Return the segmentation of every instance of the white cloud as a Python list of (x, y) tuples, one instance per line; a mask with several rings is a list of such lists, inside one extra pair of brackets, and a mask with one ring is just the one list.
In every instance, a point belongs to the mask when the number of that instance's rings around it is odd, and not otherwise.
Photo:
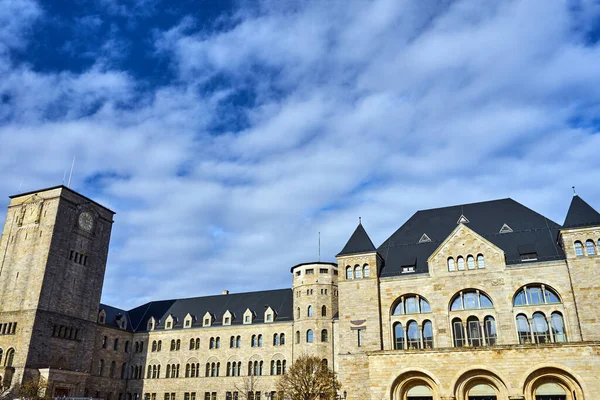
[[(7, 179), (0, 183), (1, 193), (13, 194), (22, 179), (26, 190), (59, 183), (74, 154), (78, 155), (74, 187), (115, 209), (117, 214), (103, 300), (119, 306), (132, 306), (151, 299), (211, 294), (225, 288), (236, 291), (290, 286), (289, 266), (317, 258), (317, 231), (322, 231), (323, 258), (330, 261), (343, 246), (361, 216), (376, 245), (380, 243), (418, 209), (510, 196), (562, 223), (573, 184), (585, 199), (600, 209), (600, 189), (592, 183), (600, 179), (599, 125), (593, 121), (600, 98), (599, 46), (585, 38), (590, 13), (598, 12), (594, 3), (582, 3), (583, 10), (574, 11), (557, 1), (502, 2), (493, 7), (469, 1), (443, 3), (382, 0), (373, 2), (307, 2), (293, 11), (271, 2), (238, 12), (226, 30), (208, 31), (190, 17), (169, 31), (155, 33), (157, 56), (168, 57), (179, 79), (167, 86), (148, 88), (132, 74), (111, 67), (109, 51), (85, 73), (39, 73), (24, 65), (11, 65), (0, 90), (11, 98), (8, 107), (0, 107), (0, 140), (0, 167)], [(243, 113), (249, 126), (214, 131), (214, 125)], [(230, 103), (241, 88), (252, 92), (242, 107)], [(18, 23), (13, 36), (26, 38), (27, 23)], [(212, 92), (205, 89), (213, 79), (221, 79), (222, 87)]]

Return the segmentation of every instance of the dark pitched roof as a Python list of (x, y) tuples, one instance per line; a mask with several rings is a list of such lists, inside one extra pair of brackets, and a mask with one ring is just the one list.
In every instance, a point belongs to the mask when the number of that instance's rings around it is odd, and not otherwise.
[[(537, 260), (542, 261), (564, 259), (564, 254), (557, 243), (558, 233), (561, 226), (510, 198), (498, 200), (418, 211), (376, 250), (384, 260), (381, 276), (392, 276), (401, 274), (401, 266), (415, 265), (417, 273), (428, 272), (427, 259), (441, 244), (457, 226), (457, 222), (462, 215), (469, 221), (465, 225), (504, 251), (507, 264), (520, 264), (522, 251), (526, 247), (533, 247), (537, 253)], [(507, 233), (499, 233), (505, 223), (514, 231)], [(433, 241), (418, 243), (424, 232)]]
[(356, 254), (360, 253), (373, 252), (377, 250), (360, 222), (359, 224), (350, 238), (342, 250), (337, 256), (351, 254)]
[[(289, 321), (293, 319), (293, 297), (291, 288), (264, 291), (219, 295), (181, 299), (154, 301), (135, 308), (127, 312), (132, 330), (138, 332), (146, 330), (148, 320), (153, 316), (157, 322), (156, 329), (164, 328), (165, 319), (170, 315), (178, 319), (173, 329), (182, 329), (183, 321), (188, 313), (195, 318), (192, 327), (202, 326), (202, 319), (206, 312), (211, 313), (215, 318), (211, 326), (221, 326), (224, 313), (229, 310), (233, 316), (232, 325), (242, 324), (242, 317), (247, 308), (255, 313), (254, 322), (259, 323), (264, 322), (264, 311), (270, 306), (276, 313), (275, 321)], [(109, 306), (101, 305), (100, 309), (105, 308)], [(107, 310), (107, 324), (109, 322)]]
[(99, 311), (104, 310), (106, 315), (105, 324), (103, 325), (114, 328), (121, 329), (117, 321), (118, 318), (121, 317), (127, 318), (127, 331), (133, 331), (132, 326), (131, 320), (129, 318), (129, 313), (125, 310), (120, 309), (104, 304), (100, 304)]
[(577, 195), (574, 195), (571, 203), (564, 223), (563, 228), (570, 228), (600, 225), (600, 213), (599, 213), (587, 203)]

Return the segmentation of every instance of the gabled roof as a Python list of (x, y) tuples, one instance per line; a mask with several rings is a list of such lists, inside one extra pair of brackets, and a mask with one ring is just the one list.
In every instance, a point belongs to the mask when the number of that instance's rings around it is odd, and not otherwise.
[(99, 304), (99, 312), (104, 309), (106, 316), (105, 323), (104, 325), (112, 328), (121, 329), (116, 320), (118, 316), (122, 316), (127, 319), (127, 327), (126, 331), (132, 331), (132, 324), (129, 315), (128, 311), (120, 309), (110, 306), (103, 304)]
[[(533, 246), (537, 252), (539, 261), (564, 259), (564, 254), (557, 243), (560, 225), (509, 198), (504, 199), (418, 211), (380, 246), (376, 249), (384, 261), (380, 276), (389, 276), (400, 275), (402, 266), (414, 265), (417, 273), (428, 272), (427, 259), (440, 245), (457, 226), (461, 216), (468, 216), (468, 227), (504, 251), (507, 265), (523, 263), (518, 246)], [(499, 228), (506, 224), (510, 226), (514, 232), (499, 233)], [(424, 231), (427, 233), (432, 242), (418, 243)]]
[(570, 228), (592, 226), (600, 226), (600, 213), (599, 213), (587, 203), (577, 195), (574, 195), (567, 214), (563, 227), (564, 229)]
[[(222, 315), (228, 311), (238, 317), (231, 322), (232, 325), (242, 324), (242, 316), (248, 308), (257, 314), (254, 323), (263, 323), (264, 311), (270, 306), (277, 315), (276, 321), (289, 321), (293, 319), (293, 297), (291, 289), (272, 290), (200, 297), (155, 301), (145, 304), (128, 311), (119, 310), (127, 314), (129, 318), (128, 329), (135, 332), (146, 331), (148, 320), (153, 316), (156, 321), (156, 329), (164, 328), (165, 321), (170, 314), (182, 322), (188, 313), (197, 317), (192, 326), (202, 327), (202, 317), (208, 312), (215, 316), (211, 326), (222, 326)], [(101, 304), (100, 309), (104, 308), (107, 312), (107, 325), (108, 321), (108, 308), (118, 310)], [(181, 329), (183, 324), (179, 323), (173, 329)]]
[(376, 249), (361, 223), (359, 224), (350, 238), (340, 253), (337, 254), (337, 256), (343, 255), (364, 253), (377, 251)]

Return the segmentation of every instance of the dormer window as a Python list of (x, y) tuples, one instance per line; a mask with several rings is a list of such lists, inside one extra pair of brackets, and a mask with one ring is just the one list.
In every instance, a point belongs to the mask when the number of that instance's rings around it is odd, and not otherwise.
[(186, 320), (185, 323), (185, 327), (189, 327), (191, 326), (191, 322), (190, 320)]
[(101, 310), (98, 316), (98, 323), (101, 324), (105, 324), (106, 322), (106, 314), (104, 310)]
[(152, 317), (148, 320), (147, 325), (147, 330), (151, 331), (155, 329), (156, 324), (156, 320)]
[(403, 266), (402, 269), (402, 273), (410, 273), (415, 272), (415, 267), (414, 265), (411, 265), (407, 266)]
[(169, 329), (172, 327), (172, 323), (171, 322), (167, 322), (166, 324), (166, 328)]
[(208, 327), (212, 326), (213, 316), (210, 312), (206, 312), (204, 316), (203, 317), (203, 327)]
[(538, 257), (538, 256), (537, 252), (534, 252), (530, 253), (526, 253), (521, 255), (521, 261), (537, 261)]
[(247, 309), (244, 313), (243, 318), (244, 324), (251, 324), (253, 321), (254, 317), (254, 313), (249, 309)]

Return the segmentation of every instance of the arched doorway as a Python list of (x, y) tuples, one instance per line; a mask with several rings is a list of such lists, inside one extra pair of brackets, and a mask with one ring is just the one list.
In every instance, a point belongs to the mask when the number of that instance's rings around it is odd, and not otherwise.
[(394, 400), (439, 400), (440, 398), (437, 383), (429, 376), (423, 372), (415, 371), (409, 371), (411, 372), (406, 372), (397, 377), (392, 386), (390, 399)]
[(468, 400), (498, 400), (497, 393), (493, 387), (488, 384), (484, 383), (480, 383), (473, 386), (469, 389), (467, 396)]
[(407, 400), (433, 400), (433, 395), (432, 391), (430, 387), (422, 384), (417, 384), (409, 389), (407, 392), (406, 397)]
[(567, 392), (562, 386), (557, 383), (553, 382), (549, 382), (541, 385), (535, 390), (535, 400), (567, 400)]

